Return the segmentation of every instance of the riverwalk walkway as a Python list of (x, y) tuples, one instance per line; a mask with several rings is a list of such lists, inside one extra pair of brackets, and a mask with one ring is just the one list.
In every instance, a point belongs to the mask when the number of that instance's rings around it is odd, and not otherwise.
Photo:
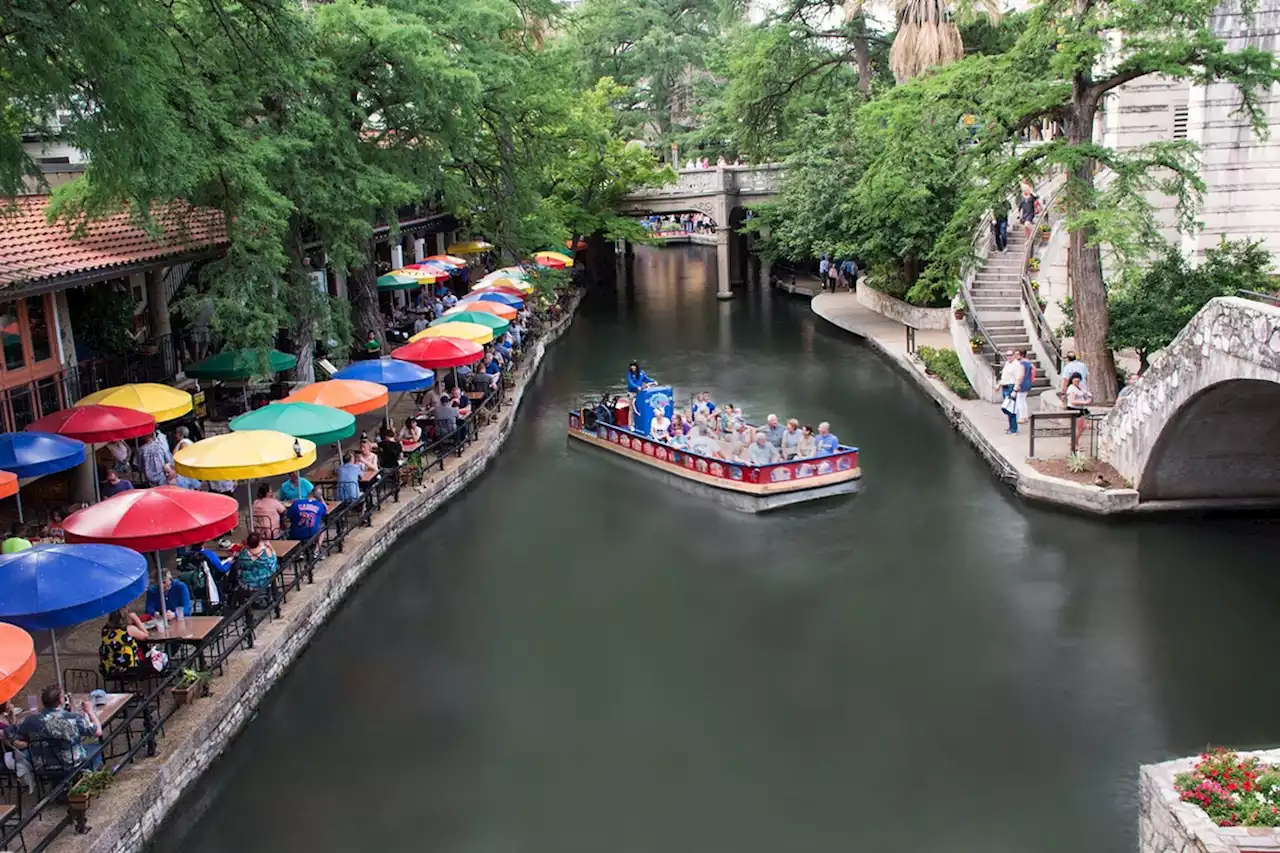
[[(811, 308), (819, 317), (863, 339), (893, 363), (935, 400), (958, 430), (975, 445), (1000, 477), (1026, 498), (1099, 514), (1130, 512), (1137, 507), (1137, 492), (1127, 488), (1105, 488), (1077, 483), (1042, 474), (1029, 464), (1027, 425), (1019, 435), (1006, 435), (1007, 419), (997, 405), (981, 400), (965, 400), (956, 395), (940, 380), (926, 375), (923, 363), (908, 352), (907, 327), (862, 305), (854, 293), (824, 293), (813, 297)], [(1065, 457), (1069, 451), (1069, 438), (1062, 436), (1037, 438), (1037, 456)], [(947, 331), (922, 329), (915, 332), (915, 345), (951, 349), (953, 343)]]
[[(397, 501), (386, 500), (372, 513), (370, 525), (354, 527), (347, 532), (341, 550), (315, 562), (312, 578), (289, 593), (280, 615), (255, 626), (253, 648), (239, 647), (222, 665), (223, 672), (212, 680), (212, 694), (181, 709), (165, 722), (157, 757), (137, 757), (118, 772), (110, 788), (91, 802), (88, 833), (61, 832), (46, 849), (55, 853), (138, 853), (156, 833), (181, 796), (221, 754), (252, 716), (266, 693), (284, 673), (349, 592), (399, 537), (445, 504), (483, 471), (502, 447), (516, 417), (523, 394), (536, 375), (546, 349), (566, 331), (575, 316), (580, 296), (571, 299), (563, 316), (539, 338), (515, 373), (514, 384), (488, 426), (457, 456), (446, 456), (442, 469), (432, 468), (419, 487), (402, 488)], [(49, 821), (58, 821), (66, 806), (54, 809)], [(28, 845), (39, 840), (34, 830)]]

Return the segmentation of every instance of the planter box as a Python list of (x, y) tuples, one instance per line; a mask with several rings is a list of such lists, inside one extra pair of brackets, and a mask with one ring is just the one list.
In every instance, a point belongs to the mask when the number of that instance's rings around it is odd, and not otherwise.
[[(1251, 853), (1265, 851), (1280, 853), (1280, 829), (1263, 827), (1219, 827), (1198, 807), (1181, 801), (1174, 787), (1174, 776), (1192, 770), (1199, 759), (1194, 756), (1140, 767), (1139, 792), (1140, 853)], [(1240, 757), (1255, 756), (1263, 763), (1280, 765), (1280, 749), (1251, 752), (1239, 752)]]

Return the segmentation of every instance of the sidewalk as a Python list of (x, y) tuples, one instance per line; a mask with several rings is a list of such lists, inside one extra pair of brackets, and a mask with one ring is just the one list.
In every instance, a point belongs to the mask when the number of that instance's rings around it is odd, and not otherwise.
[[(819, 317), (863, 339), (889, 359), (937, 402), (953, 424), (986, 458), (1000, 477), (1026, 498), (1099, 514), (1115, 514), (1134, 510), (1138, 502), (1137, 491), (1125, 488), (1104, 489), (1044, 475), (1034, 469), (1027, 461), (1028, 442), (1027, 425), (1022, 425), (1020, 435), (1006, 435), (1007, 419), (996, 404), (980, 400), (961, 400), (941, 381), (925, 375), (923, 363), (907, 353), (906, 327), (861, 305), (853, 293), (819, 294), (811, 302), (812, 309)], [(1069, 451), (1069, 438), (1062, 436), (1037, 438), (1037, 456), (1065, 457)], [(952, 349), (951, 335), (945, 331), (917, 330), (915, 340), (917, 346)]]

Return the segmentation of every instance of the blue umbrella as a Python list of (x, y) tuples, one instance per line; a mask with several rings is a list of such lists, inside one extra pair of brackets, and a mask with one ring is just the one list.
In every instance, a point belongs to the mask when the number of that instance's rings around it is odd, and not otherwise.
[(509, 294), (493, 292), (479, 292), (463, 298), (460, 302), (479, 301), (486, 301), (495, 302), (517, 308), (523, 307), (524, 301)]
[(362, 380), (382, 385), (389, 391), (399, 392), (426, 389), (434, 384), (434, 371), (411, 363), (392, 358), (383, 358), (376, 360), (357, 361), (338, 371), (333, 378)]
[(55, 630), (77, 624), (126, 606), (146, 590), (148, 569), (146, 556), (120, 546), (100, 544), (47, 544), (0, 556), (0, 620), (26, 629), (50, 631), (57, 673), (61, 684), (61, 670), (57, 655)]
[[(55, 434), (32, 431), (0, 434), (0, 470), (6, 470), (24, 479), (62, 471), (82, 464), (85, 458), (85, 446), (82, 441)], [(20, 492), (17, 497), (19, 521), (23, 520)]]

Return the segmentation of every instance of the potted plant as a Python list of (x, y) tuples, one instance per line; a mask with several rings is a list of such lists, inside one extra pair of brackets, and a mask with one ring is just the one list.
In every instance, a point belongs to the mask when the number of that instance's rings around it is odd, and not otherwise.
[(114, 780), (111, 770), (84, 771), (68, 791), (68, 810), (75, 824), (75, 831), (79, 834), (87, 833), (86, 814), (92, 797), (104, 793)]
[(1038, 271), (1040, 268), (1040, 263), (1039, 259), (1035, 257), (1031, 257), (1028, 261), (1028, 269), (1032, 271)]
[(1039, 232), (1042, 240), (1046, 242), (1050, 239), (1052, 229), (1049, 223), (1045, 222), (1039, 226)]
[(1040, 288), (1040, 283), (1036, 280), (1032, 280), (1028, 283), (1032, 291), (1038, 293)]
[(956, 320), (963, 320), (966, 314), (967, 306), (965, 302), (962, 298), (957, 298), (957, 300), (954, 304), (954, 316)]
[(1042, 314), (1047, 308), (1047, 301), (1044, 297), (1037, 294), (1036, 300), (1038, 305)]
[(188, 704), (198, 696), (202, 694), (211, 676), (210, 672), (189, 668), (184, 668), (171, 691), (176, 704), (180, 706)]
[(982, 336), (975, 334), (970, 339), (971, 350), (975, 353), (980, 352), (984, 344), (984, 340)]

